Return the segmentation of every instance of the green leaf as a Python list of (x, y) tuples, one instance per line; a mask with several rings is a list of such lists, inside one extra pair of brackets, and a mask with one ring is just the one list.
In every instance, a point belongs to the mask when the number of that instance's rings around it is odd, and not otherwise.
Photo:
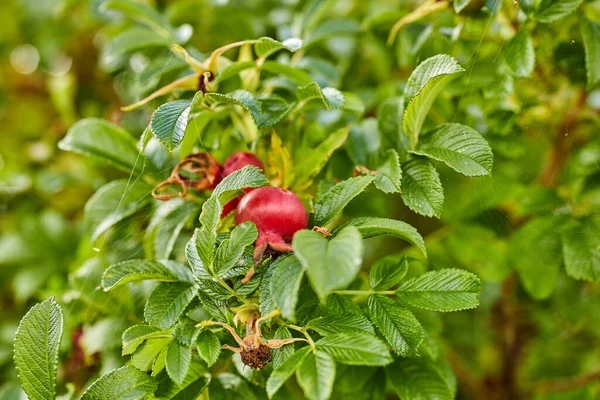
[(585, 50), (585, 54), (587, 77), (587, 88), (590, 89), (596, 85), (600, 80), (600, 25), (590, 21), (582, 15), (579, 24), (580, 30), (583, 40)]
[(493, 162), (493, 156), (492, 151), (489, 145), (479, 132), (465, 125), (453, 123), (439, 125), (434, 129), (421, 136), (419, 143), (413, 153), (426, 156), (444, 163), (458, 172), (466, 176), (482, 176), (491, 174)]
[(293, 109), (293, 105), (288, 104), (286, 100), (276, 95), (263, 95), (257, 98), (261, 106), (262, 112), (255, 124), (260, 128), (271, 127), (282, 121), (285, 117)]
[(362, 312), (360, 306), (349, 298), (334, 293), (329, 295), (326, 300), (327, 310), (329, 314), (357, 314), (362, 315)]
[(380, 339), (373, 335), (361, 332), (356, 332), (352, 333), (341, 333), (327, 336), (321, 339), (316, 343), (317, 348), (329, 354), (337, 361), (343, 364), (354, 365), (383, 366), (392, 362), (392, 358), (389, 353), (388, 347)]
[(447, 400), (453, 400), (454, 396), (442, 372), (430, 361), (423, 357), (418, 358), (399, 358), (392, 364), (386, 367), (385, 370), (389, 382), (391, 382), (399, 397), (403, 399), (426, 400), (426, 399)]
[(470, 2), (472, 0), (453, 0), (453, 3), (454, 9), (456, 13), (460, 13)]
[[(229, 194), (229, 192), (235, 192), (247, 188), (256, 188), (270, 184), (262, 172), (257, 166), (249, 165), (232, 173), (223, 179), (217, 186), (213, 192), (212, 197), (219, 197), (219, 198), (223, 204), (231, 199), (229, 198), (223, 199), (223, 194)], [(236, 197), (235, 193), (231, 198)]]
[(426, 117), (434, 101), (447, 84), (458, 74), (465, 71), (456, 60), (449, 56), (444, 54), (439, 54), (424, 61), (414, 70), (406, 84), (405, 93), (405, 99), (411, 99), (405, 111), (403, 119), (403, 130), (409, 137), (413, 149), (418, 142), (421, 130)]
[(423, 157), (417, 156), (413, 156), (403, 165), (402, 196), (404, 203), (412, 210), (419, 214), (430, 217), (434, 216), (439, 218), (443, 209), (444, 198), (443, 189), (438, 172), (429, 160)]
[(362, 235), (364, 239), (382, 235), (387, 235), (396, 237), (404, 240), (412, 244), (419, 249), (424, 256), (427, 255), (424, 241), (422, 237), (414, 227), (402, 221), (385, 218), (362, 217), (352, 219), (337, 227), (333, 232), (334, 235), (345, 227), (351, 225), (356, 227)]
[(256, 241), (258, 235), (258, 231), (255, 224), (253, 222), (247, 221), (235, 227), (231, 232), (230, 238), (224, 240), (219, 247), (216, 252), (214, 264), (214, 272), (221, 277), (231, 270), (238, 262), (242, 256), (246, 248), (251, 245)]
[[(286, 361), (294, 352), (294, 345), (286, 345), (278, 349), (273, 349), (272, 353), (273, 357), (273, 368), (276, 369)], [(281, 340), (293, 338), (288, 328), (284, 324), (276, 330), (273, 338)]]
[(356, 331), (364, 332), (374, 334), (375, 332), (373, 327), (367, 318), (362, 314), (345, 314), (341, 315), (337, 314), (317, 318), (310, 321), (306, 326), (308, 328), (317, 332), (322, 336), (324, 336), (341, 333), (352, 333)]
[(298, 162), (295, 166), (296, 181), (294, 183), (294, 190), (298, 191), (306, 188), (311, 185), (313, 179), (323, 168), (335, 150), (343, 145), (348, 135), (348, 128), (342, 128), (332, 133), (322, 142), (316, 147), (303, 154), (302, 160)]
[(559, 268), (562, 263), (562, 250), (559, 230), (561, 221), (549, 215), (549, 217), (537, 217), (529, 221), (514, 233), (509, 243), (509, 259), (512, 265), (516, 268), (525, 289), (530, 296), (537, 300), (545, 299), (551, 295), (556, 285), (559, 272)]
[(308, 85), (296, 88), (296, 94), (297, 100), (305, 104), (312, 100), (316, 99), (320, 100), (326, 109), (334, 109), (343, 107), (344, 103), (344, 96), (339, 90), (329, 87), (322, 88), (315, 82), (308, 83)]
[(303, 390), (306, 397), (310, 400), (328, 400), (332, 391), (335, 378), (335, 364), (333, 360), (327, 353), (318, 350), (314, 353), (310, 352), (302, 361), (298, 369), (297, 374), (298, 383)]
[(270, 150), (267, 155), (267, 170), (271, 173), (270, 180), (273, 186), (279, 187), (286, 189), (290, 187), (294, 179), (294, 175), (293, 160), (290, 153), (274, 130), (271, 135), (271, 143)]
[(301, 86), (305, 86), (311, 84), (312, 82), (310, 75), (301, 69), (288, 65), (273, 61), (267, 61), (262, 65), (262, 69), (278, 75), (282, 75), (289, 79), (295, 84)]
[(377, 261), (371, 268), (369, 272), (369, 279), (371, 288), (376, 291), (386, 290), (398, 284), (403, 279), (407, 272), (409, 267), (407, 257), (390, 256), (386, 256)]
[(181, 384), (176, 384), (166, 377), (160, 384), (155, 394), (157, 399), (185, 400), (194, 399), (202, 393), (209, 384), (211, 376), (207, 373), (204, 365), (198, 360), (192, 359), (188, 372), (186, 376)]
[(242, 71), (256, 66), (256, 63), (253, 61), (237, 61), (239, 62), (234, 62), (226, 67), (220, 71), (218, 76), (214, 80), (213, 84), (217, 84), (228, 79), (237, 75)]
[(186, 307), (191, 301), (196, 293), (196, 288), (187, 283), (161, 283), (151, 293), (146, 303), (144, 311), (144, 316), (146, 320), (150, 325), (157, 326), (164, 329), (170, 328), (177, 320)]
[(431, 271), (421, 276), (406, 281), (401, 285), (396, 293), (403, 300), (407, 303), (415, 307), (423, 308), (428, 310), (445, 312), (462, 310), (476, 308), (479, 304), (480, 280), (473, 274), (464, 270), (454, 269), (442, 269), (435, 271)]
[(258, 57), (266, 58), (272, 54), (282, 49), (285, 49), (291, 52), (295, 52), (301, 48), (303, 44), (302, 40), (297, 38), (291, 38), (287, 39), (282, 42), (276, 40), (269, 37), (262, 37), (255, 41), (254, 42), (254, 51)]
[(307, 272), (309, 279), (315, 291), (320, 297), (324, 297), (333, 290), (344, 288), (354, 280), (361, 266), (363, 251), (362, 238), (357, 228), (348, 225), (333, 238), (328, 240), (315, 231), (301, 230), (294, 235), (293, 242), (294, 253)]
[(385, 193), (400, 193), (402, 190), (401, 184), (402, 176), (402, 171), (400, 165), (399, 156), (395, 150), (391, 149), (386, 152), (387, 156), (383, 162), (376, 170), (377, 172), (374, 176), (375, 178), (374, 183), (377, 188)]
[(145, 340), (163, 335), (170, 335), (168, 332), (159, 328), (147, 325), (134, 325), (123, 332), (122, 339), (122, 355), (126, 355), (134, 353), (137, 349)]
[(580, 223), (570, 226), (562, 235), (562, 244), (565, 266), (567, 273), (572, 277), (576, 279), (583, 280), (596, 281), (600, 280), (600, 228), (590, 220), (584, 223)]
[(97, 380), (86, 390), (81, 399), (84, 400), (104, 400), (108, 399), (115, 400), (141, 400), (155, 392), (158, 386), (154, 378), (139, 370), (130, 366), (125, 366), (109, 372), (103, 375)]
[(182, 384), (187, 374), (190, 364), (192, 355), (190, 347), (181, 344), (174, 339), (169, 346), (166, 355), (166, 371), (170, 378), (177, 384)]
[(298, 294), (302, 280), (304, 276), (304, 270), (298, 259), (293, 255), (285, 258), (282, 262), (278, 263), (277, 267), (273, 270), (270, 282), (270, 292), (276, 305), (280, 310), (283, 317), (295, 322), (295, 316), (296, 306), (298, 299)]
[[(377, 127), (381, 134), (384, 143), (383, 148), (388, 148), (385, 146), (389, 146), (393, 148), (406, 148), (407, 146), (408, 137), (404, 133), (402, 124), (404, 109), (404, 96), (388, 98), (380, 105), (377, 111)], [(367, 141), (366, 145), (372, 145), (371, 141)]]
[(388, 297), (373, 294), (369, 296), (367, 303), (370, 317), (374, 324), (383, 335), (395, 353), (403, 357), (414, 356), (418, 354), (418, 348), (424, 338), (424, 331), (422, 326), (410, 310), (402, 306)]
[(575, 11), (582, 4), (584, 0), (541, 0), (533, 17), (540, 23), (551, 23), (563, 18)]
[(101, 4), (101, 10), (113, 11), (117, 11), (122, 13), (128, 17), (149, 27), (167, 37), (170, 37), (169, 27), (168, 24), (162, 16), (154, 8), (147, 4), (136, 1), (124, 0), (107, 0)]
[(237, 90), (227, 94), (215, 93), (213, 92), (204, 94), (205, 101), (209, 106), (228, 105), (226, 104), (240, 106), (250, 113), (255, 122), (258, 124), (259, 119), (262, 112), (261, 106), (259, 102), (253, 94), (245, 90)]
[(166, 282), (175, 282), (180, 280), (172, 272), (159, 262), (140, 259), (134, 259), (121, 262), (113, 265), (106, 269), (103, 275), (101, 284), (104, 290), (108, 291), (116, 287), (132, 282), (136, 282), (144, 280), (154, 280)]
[(223, 372), (213, 377), (209, 386), (208, 390), (211, 399), (226, 400), (257, 400), (257, 398), (244, 379), (241, 377), (231, 373)]
[(14, 339), (14, 360), (21, 385), (28, 397), (33, 400), (44, 400), (56, 397), (56, 376), (58, 361), (58, 355), (63, 329), (63, 313), (61, 308), (55, 301), (53, 297), (32, 307), (21, 320)]
[(506, 44), (505, 62), (512, 76), (523, 78), (530, 76), (535, 66), (535, 53), (532, 39), (528, 30), (525, 26), (522, 26), (516, 35)]
[(153, 199), (150, 195), (152, 188), (143, 181), (135, 181), (131, 182), (126, 179), (122, 179), (113, 181), (101, 187), (87, 202), (84, 210), (85, 214), (84, 219), (85, 224), (91, 234), (91, 241), (95, 242), (99, 236), (108, 230), (109, 228), (140, 210), (150, 203)]
[(66, 135), (58, 144), (59, 148), (66, 151), (70, 151), (92, 157), (108, 163), (122, 171), (129, 173), (134, 172), (138, 175), (143, 172), (145, 164), (145, 159), (141, 151), (137, 148), (135, 140), (126, 131), (119, 127), (104, 120), (92, 118), (88, 118), (75, 123), (68, 131)]
[(306, 41), (305, 47), (309, 47), (327, 39), (338, 36), (350, 36), (358, 34), (361, 30), (360, 24), (352, 19), (342, 18), (336, 18), (332, 19), (328, 19), (316, 27), (317, 28), (311, 30)]
[(172, 150), (179, 146), (182, 141), (189, 122), (191, 100), (176, 100), (161, 105), (153, 114), (150, 124), (150, 128), (154, 136), (170, 150)]
[(214, 332), (204, 329), (206, 330), (201, 331), (196, 341), (197, 350), (201, 358), (206, 362), (209, 367), (213, 365), (217, 360), (221, 352), (221, 344), (217, 336)]
[(133, 27), (124, 31), (112, 39), (105, 48), (105, 53), (110, 59), (126, 54), (150, 48), (155, 48), (160, 47), (169, 48), (176, 43), (171, 39), (161, 35), (153, 30), (143, 27)]
[(273, 370), (267, 381), (266, 390), (269, 398), (273, 398), (273, 396), (281, 387), (293, 374), (300, 366), (303, 361), (308, 355), (310, 352), (310, 347), (304, 347), (294, 353), (278, 367)]
[(149, 224), (144, 236), (144, 246), (147, 259), (156, 259), (160, 260), (169, 258), (180, 232), (193, 216), (196, 216), (200, 208), (198, 204), (189, 202), (181, 198), (174, 198), (159, 205), (155, 211)]
[(375, 179), (370, 175), (366, 175), (348, 179), (339, 183), (334, 186), (323, 195), (319, 197), (314, 207), (313, 223), (317, 226), (325, 226), (335, 218), (351, 200), (364, 191), (367, 186)]
[(133, 355), (131, 359), (132, 364), (138, 369), (144, 371), (148, 371), (152, 370), (157, 373), (163, 369), (166, 361), (166, 351), (168, 350), (168, 346), (174, 339), (172, 335), (157, 335), (157, 337), (149, 338), (146, 341)]

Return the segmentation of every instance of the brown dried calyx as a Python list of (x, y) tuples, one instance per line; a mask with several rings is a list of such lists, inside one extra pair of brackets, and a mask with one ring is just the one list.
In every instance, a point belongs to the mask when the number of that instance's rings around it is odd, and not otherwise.
[(279, 309), (275, 311), (263, 317), (255, 319), (258, 314), (252, 315), (248, 320), (246, 324), (246, 331), (247, 335), (244, 339), (240, 338), (234, 328), (224, 323), (216, 321), (203, 321), (196, 326), (201, 327), (213, 325), (218, 325), (223, 327), (229, 331), (238, 344), (239, 348), (233, 347), (225, 344), (221, 347), (240, 354), (243, 363), (253, 369), (261, 370), (271, 361), (272, 355), (272, 350), (297, 341), (308, 341), (302, 338), (276, 339), (265, 340), (262, 336), (260, 327), (260, 323), (265, 320), (279, 315)]
[(214, 188), (219, 182), (221, 177), (221, 167), (217, 161), (208, 153), (195, 153), (187, 156), (176, 165), (168, 179), (160, 183), (153, 189), (152, 196), (159, 200), (166, 201), (176, 196), (185, 197), (190, 189), (201, 191)]

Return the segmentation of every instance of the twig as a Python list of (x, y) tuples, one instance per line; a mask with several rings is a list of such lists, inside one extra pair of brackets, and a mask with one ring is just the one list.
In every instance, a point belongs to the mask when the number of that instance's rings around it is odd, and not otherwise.
[(590, 383), (596, 381), (600, 382), (600, 370), (598, 370), (589, 374), (572, 378), (565, 379), (539, 383), (536, 390), (541, 394), (545, 394), (553, 392), (565, 391), (574, 389), (585, 386)]

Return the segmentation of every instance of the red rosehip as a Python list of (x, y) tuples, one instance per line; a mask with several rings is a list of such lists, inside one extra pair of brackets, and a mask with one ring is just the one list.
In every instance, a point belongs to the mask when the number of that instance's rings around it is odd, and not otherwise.
[(279, 188), (267, 186), (255, 189), (241, 199), (236, 210), (235, 220), (236, 226), (247, 221), (252, 221), (257, 226), (258, 232), (254, 256), (256, 263), (260, 262), (267, 247), (279, 252), (289, 252), (293, 250), (290, 244), (294, 235), (297, 231), (308, 227), (308, 218), (307, 213), (301, 201), (293, 192)]
[[(246, 152), (236, 152), (229, 156), (223, 165), (222, 170), (222, 174), (219, 181), (223, 178), (240, 169), (248, 165), (254, 165), (264, 171), (264, 166), (260, 159), (252, 153)], [(235, 210), (243, 195), (241, 195), (225, 204), (221, 216), (224, 217), (234, 210)], [(248, 193), (254, 189), (252, 188), (248, 188), (243, 191)]]

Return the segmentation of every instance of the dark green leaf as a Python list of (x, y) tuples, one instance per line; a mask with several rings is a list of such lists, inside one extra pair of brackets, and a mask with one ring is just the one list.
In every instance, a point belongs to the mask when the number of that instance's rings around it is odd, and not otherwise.
[(295, 316), (296, 306), (298, 299), (298, 294), (302, 280), (304, 276), (304, 270), (298, 259), (293, 255), (285, 258), (282, 262), (278, 263), (277, 267), (273, 270), (270, 282), (270, 292), (274, 300), (276, 305), (280, 310), (283, 317), (290, 320), (295, 321)]
[(333, 218), (337, 216), (350, 201), (364, 190), (375, 179), (370, 175), (366, 175), (348, 179), (339, 183), (334, 186), (323, 195), (319, 197), (314, 207), (313, 223), (317, 226), (324, 226), (331, 222)]
[(224, 240), (219, 247), (216, 252), (214, 264), (214, 270), (217, 275), (222, 276), (231, 270), (238, 262), (242, 256), (246, 248), (254, 243), (258, 235), (258, 232), (256, 226), (253, 222), (247, 221), (235, 227), (231, 232), (230, 238)]
[(412, 156), (409, 161), (402, 165), (403, 172), (402, 189), (402, 197), (405, 203), (409, 208), (418, 213), (425, 216), (434, 216), (439, 217), (443, 209), (444, 197), (442, 185), (437, 171), (430, 161), (423, 157), (417, 156)]
[(341, 333), (327, 336), (321, 339), (316, 343), (317, 348), (329, 354), (337, 361), (343, 364), (354, 365), (383, 366), (392, 362), (392, 358), (386, 345), (380, 339), (373, 335), (362, 332), (355, 332), (353, 333)]
[(182, 142), (189, 120), (191, 100), (176, 100), (162, 105), (153, 113), (150, 125), (151, 131), (157, 138), (161, 142), (170, 150), (175, 149)]
[(575, 11), (582, 4), (584, 0), (542, 0), (537, 4), (539, 4), (535, 13), (534, 17), (538, 22), (545, 23), (550, 23), (563, 18)]
[(203, 330), (198, 336), (196, 343), (199, 355), (208, 365), (209, 367), (213, 365), (217, 360), (221, 352), (221, 344), (216, 334), (209, 330)]
[(368, 306), (370, 318), (388, 342), (396, 354), (404, 357), (417, 355), (418, 348), (424, 337), (424, 331), (421, 325), (411, 311), (389, 298), (381, 295), (370, 295), (368, 299)]
[(404, 277), (408, 271), (408, 260), (406, 257), (388, 256), (377, 261), (371, 268), (369, 272), (369, 279), (371, 288), (376, 291), (386, 290), (398, 284)]
[(174, 340), (169, 345), (166, 355), (166, 370), (170, 378), (177, 384), (182, 384), (187, 374), (190, 365), (192, 353), (191, 352), (191, 347), (180, 344), (178, 341)]
[(516, 35), (506, 44), (505, 62), (512, 76), (522, 78), (530, 76), (533, 71), (535, 64), (535, 53), (532, 39), (527, 28), (523, 25)]
[(562, 245), (564, 257), (565, 267), (568, 274), (575, 279), (584, 280), (596, 281), (600, 280), (600, 230), (598, 226), (589, 220), (584, 223), (580, 223), (570, 226), (562, 235)]
[(274, 369), (269, 378), (266, 385), (266, 391), (270, 399), (292, 375), (300, 366), (303, 361), (308, 355), (310, 352), (310, 347), (304, 347), (294, 353), (278, 367)]
[(144, 315), (146, 320), (150, 325), (157, 326), (164, 329), (170, 328), (177, 320), (186, 307), (196, 294), (196, 288), (187, 283), (160, 283), (152, 292), (148, 298), (144, 311)]
[(121, 262), (113, 265), (106, 269), (102, 277), (102, 287), (106, 292), (116, 287), (132, 282), (136, 282), (144, 280), (154, 280), (166, 282), (175, 282), (179, 280), (172, 272), (159, 262), (140, 259), (134, 259)]
[(437, 271), (431, 271), (419, 277), (411, 279), (400, 285), (397, 294), (400, 298), (412, 306), (426, 309), (436, 311), (448, 312), (474, 308), (479, 305), (480, 280), (473, 274), (464, 270), (452, 269), (442, 269)]
[(307, 325), (308, 328), (313, 330), (324, 336), (340, 333), (351, 333), (358, 331), (374, 334), (375, 332), (369, 320), (362, 314), (354, 313), (356, 314), (338, 314), (321, 317), (311, 320)]
[(596, 85), (600, 80), (600, 24), (589, 21), (585, 16), (581, 16), (579, 25), (584, 44), (587, 76), (587, 87), (590, 89)]
[(389, 382), (391, 382), (397, 393), (402, 399), (412, 399), (419, 400), (423, 399), (450, 400), (454, 399), (452, 392), (443, 374), (432, 362), (422, 356), (421, 358), (399, 358), (393, 364), (386, 367), (385, 370)]
[(306, 397), (310, 400), (327, 400), (331, 394), (335, 377), (335, 364), (333, 360), (327, 353), (318, 350), (314, 353), (310, 352), (302, 361), (297, 371), (297, 375), (298, 383), (303, 390)]

